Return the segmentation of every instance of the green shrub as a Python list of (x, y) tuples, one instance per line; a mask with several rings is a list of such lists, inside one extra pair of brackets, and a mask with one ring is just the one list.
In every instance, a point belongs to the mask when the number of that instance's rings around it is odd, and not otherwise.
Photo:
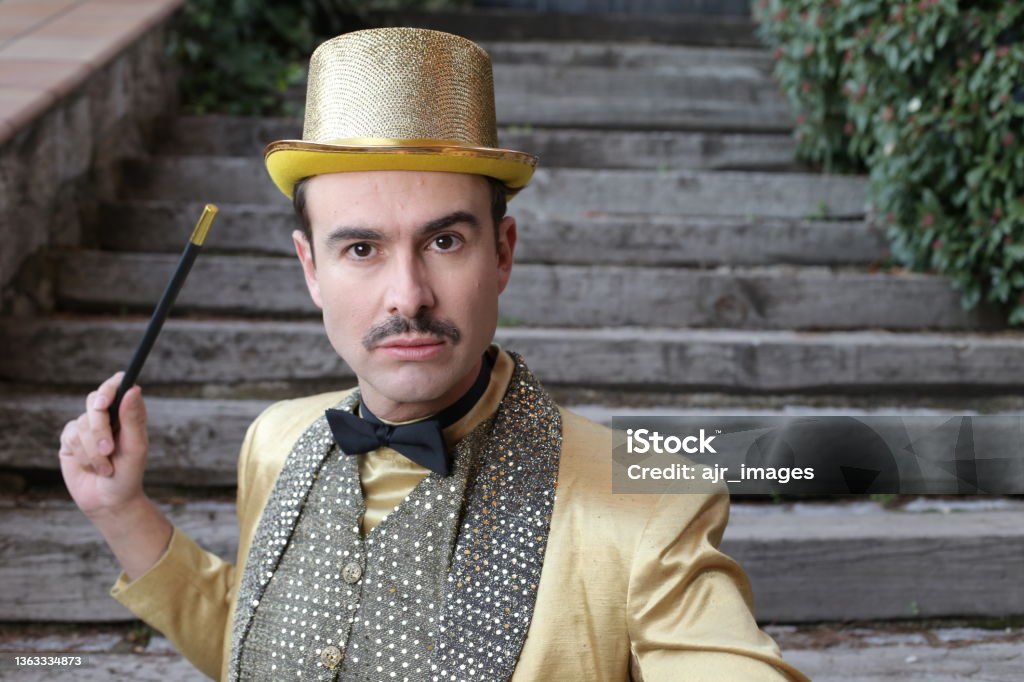
[(754, 7), (761, 38), (774, 49), (776, 77), (797, 112), (798, 155), (830, 171), (867, 171), (870, 176), (871, 218), (888, 227), (892, 256), (908, 267), (945, 273), (962, 292), (965, 309), (984, 299), (1004, 307), (1011, 325), (1024, 322), (1024, 68), (1024, 7), (1020, 1), (989, 2), (857, 0), (758, 0)]
[(175, 22), (169, 48), (181, 67), (182, 107), (193, 113), (225, 113), (241, 115), (297, 114), (286, 98), (289, 89), (303, 83), (310, 54), (320, 41), (346, 31), (365, 27), (367, 14), (376, 10), (441, 9), (466, 5), (466, 0), (189, 0)]

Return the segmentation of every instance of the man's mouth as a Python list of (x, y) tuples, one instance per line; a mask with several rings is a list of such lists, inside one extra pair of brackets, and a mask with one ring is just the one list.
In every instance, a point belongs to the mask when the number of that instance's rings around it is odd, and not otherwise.
[(445, 340), (430, 336), (432, 337), (401, 338), (395, 339), (390, 339), (380, 344), (381, 348), (408, 348), (430, 346), (443, 344)]
[(431, 359), (441, 352), (445, 345), (445, 341), (436, 337), (428, 337), (400, 338), (392, 338), (381, 343), (378, 347), (384, 354), (396, 360), (405, 361), (423, 361)]

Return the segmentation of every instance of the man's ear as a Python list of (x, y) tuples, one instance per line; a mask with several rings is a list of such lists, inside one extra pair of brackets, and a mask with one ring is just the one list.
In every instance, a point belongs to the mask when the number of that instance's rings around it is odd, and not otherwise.
[(313, 257), (313, 251), (312, 246), (301, 230), (294, 230), (292, 236), (293, 242), (296, 250), (296, 254), (302, 266), (306, 284), (312, 300), (317, 307), (322, 309), (323, 307), (317, 275), (316, 266)]
[(517, 235), (517, 225), (513, 216), (505, 216), (498, 226), (497, 234), (498, 240), (497, 244), (498, 266), (498, 294), (502, 293), (510, 278), (513, 261)]

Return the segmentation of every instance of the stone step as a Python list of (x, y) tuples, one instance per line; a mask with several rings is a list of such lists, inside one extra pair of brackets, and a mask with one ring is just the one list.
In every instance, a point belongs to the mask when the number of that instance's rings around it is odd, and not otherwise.
[[(940, 514), (885, 510), (875, 503), (735, 505), (721, 548), (742, 563), (752, 582), (758, 619), (770, 622), (807, 622), (831, 620), (959, 616), (1000, 617), (1024, 612), (1024, 595), (1018, 578), (1024, 571), (1024, 527), (1021, 509)], [(129, 620), (129, 614), (107, 595), (117, 572), (114, 559), (88, 521), (70, 502), (2, 499), (0, 503), (0, 579), (6, 587), (0, 595), (0, 619), (7, 621), (105, 622)], [(208, 549), (233, 562), (237, 533), (232, 502), (192, 501), (164, 506), (173, 521)]]
[[(572, 217), (598, 213), (721, 216), (807, 218), (853, 218), (865, 215), (866, 179), (859, 176), (723, 171), (538, 169), (528, 189), (513, 200), (514, 209)], [(286, 201), (269, 180), (261, 159), (214, 157), (156, 157), (149, 160), (124, 164), (122, 197), (133, 199), (181, 200), (283, 205)]]
[(476, 0), (473, 6), (488, 9), (492, 8), (555, 13), (569, 13), (588, 16), (604, 14), (618, 15), (623, 21), (628, 21), (638, 16), (651, 15), (665, 16), (680, 15), (700, 15), (750, 17), (750, 4), (745, 0)]
[[(734, 59), (720, 67), (695, 60), (666, 64), (657, 68), (627, 68), (575, 65), (570, 54), (564, 64), (500, 63), (494, 65), (495, 102), (497, 122), (502, 125), (520, 125), (631, 130), (694, 130), (732, 132), (790, 132), (795, 124), (795, 118), (777, 83), (767, 74), (764, 58), (738, 61)], [(299, 84), (288, 92), (287, 99), (300, 107), (304, 102), (305, 88)]]
[[(962, 627), (926, 623), (902, 626), (874, 623), (829, 623), (816, 626), (764, 625), (765, 631), (780, 644), (784, 658), (816, 682), (876, 682), (895, 678), (903, 682), (977, 682), (981, 680), (1014, 682), (1018, 676), (1024, 628), (1010, 626), (1003, 628)], [(72, 669), (75, 682), (107, 682), (112, 679), (130, 679), (142, 682), (206, 680), (188, 661), (176, 653), (168, 640), (155, 633), (144, 644), (128, 625), (83, 626), (69, 631), (68, 626), (47, 627), (34, 624), (8, 625), (0, 638), (0, 659), (13, 666), (14, 655), (82, 655), (83, 665)], [(52, 682), (56, 668), (41, 666), (25, 667), (18, 670), (18, 682)]]
[(520, 124), (611, 129), (655, 129), (758, 132), (788, 132), (794, 127), (795, 119), (788, 103), (775, 82), (755, 68), (744, 66), (725, 67), (719, 72), (713, 67), (695, 67), (667, 72), (639, 69), (611, 69), (602, 67), (519, 64), (498, 64), (494, 70), (495, 103), (498, 123), (505, 125)]
[[(236, 485), (236, 466), (239, 449), (248, 425), (274, 400), (182, 398), (155, 395), (146, 387), (149, 440), (150, 444), (145, 481), (150, 486), (181, 486), (195, 489), (228, 488)], [(843, 396), (828, 396), (826, 406), (811, 405), (797, 397), (765, 399), (747, 398), (738, 403), (727, 396), (690, 396), (690, 407), (672, 406), (627, 407), (623, 405), (621, 393), (614, 405), (568, 404), (573, 411), (608, 426), (613, 416), (786, 415), (867, 415), (951, 417), (978, 413), (978, 405), (966, 399), (928, 406), (904, 399), (901, 406), (886, 405), (873, 396), (869, 407), (860, 406)], [(86, 390), (78, 394), (12, 391), (0, 398), (0, 467), (21, 475), (43, 472), (55, 474), (60, 470), (57, 452), (59, 436), (65, 424), (83, 413)], [(1022, 406), (1018, 400), (1016, 404), (1003, 404), (985, 414), (1019, 414)]]
[(471, 12), (379, 12), (370, 14), (370, 20), (377, 25), (409, 26), (447, 31), (465, 36), (479, 42), (503, 41), (583, 41), (596, 43), (619, 42), (654, 43), (670, 45), (760, 47), (755, 34), (755, 24), (750, 18), (672, 15), (622, 17), (614, 14), (588, 15), (584, 21), (579, 15), (501, 10), (483, 11), (475, 9)]
[[(10, 636), (6, 642), (0, 642), (0, 666), (0, 679), (16, 679), (20, 682), (52, 682), (56, 680), (71, 680), (75, 682), (108, 682), (112, 680), (132, 680), (136, 682), (199, 682), (209, 680), (186, 659), (176, 652), (170, 642), (158, 635), (152, 637), (146, 646), (131, 640), (119, 630), (116, 634), (95, 633), (96, 628), (84, 626), (89, 634), (78, 636), (63, 633), (57, 636)], [(73, 663), (61, 666), (17, 666), (15, 656), (61, 655), (75, 656), (74, 661), (81, 661), (80, 665)], [(4, 671), (17, 668), (17, 677), (4, 677)]]
[[(862, 221), (817, 220), (753, 216), (724, 217), (585, 214), (572, 218), (530, 211), (515, 200), (510, 205), (510, 215), (517, 217), (516, 263), (550, 263), (688, 266), (800, 264), (809, 265), (870, 265), (888, 257), (884, 233)], [(202, 209), (203, 202), (144, 200), (104, 204), (99, 239), (103, 248), (121, 251), (180, 253)], [(290, 234), (299, 226), (291, 206), (284, 201), (273, 204), (219, 204), (220, 212), (203, 250), (208, 252), (266, 254), (295, 256)]]
[[(621, 169), (795, 170), (803, 167), (794, 160), (795, 142), (790, 134), (739, 134), (704, 132), (676, 132), (608, 131), (573, 129), (529, 129), (522, 127), (502, 127), (499, 131), (500, 144), (507, 148), (528, 151), (539, 156), (542, 168), (563, 167)], [(302, 121), (287, 119), (266, 119), (223, 116), (193, 116), (178, 118), (159, 142), (158, 153), (171, 155), (239, 156), (260, 159), (267, 143), (276, 140), (302, 138)]]
[[(504, 324), (535, 327), (588, 327), (647, 326), (705, 328), (855, 330), (860, 328), (970, 330), (1007, 328), (996, 309), (963, 311), (959, 295), (946, 278), (934, 275), (792, 266), (693, 268), (521, 264), (514, 269), (510, 285), (499, 300)], [(251, 316), (313, 317), (321, 314), (311, 301), (296, 258), (209, 255), (199, 258), (177, 300), (178, 311)], [(95, 311), (120, 309), (147, 312), (155, 306), (178, 261), (177, 255), (66, 251), (56, 256), (56, 298), (61, 307)]]
[[(236, 483), (236, 464), (239, 450), (247, 427), (272, 400), (255, 400), (184, 399), (150, 396), (147, 391), (146, 400), (150, 446), (145, 480), (148, 485), (211, 487), (233, 487)], [(84, 395), (18, 393), (0, 397), (0, 466), (25, 472), (44, 471), (59, 472), (57, 448), (64, 425), (84, 412)]]
[[(945, 628), (920, 630), (906, 636), (894, 636), (888, 632), (842, 625), (834, 628), (830, 640), (816, 648), (797, 649), (783, 645), (784, 658), (816, 682), (877, 682), (889, 680), (904, 682), (1012, 682), (1020, 677), (1021, 656), (1024, 649), (1024, 630), (1013, 628), (991, 631), (978, 628)], [(851, 630), (856, 631), (856, 638), (850, 636)]]
[(670, 75), (687, 74), (711, 76), (724, 80), (732, 79), (745, 80), (771, 80), (774, 61), (769, 50), (763, 47), (747, 48), (743, 47), (725, 48), (643, 43), (613, 42), (597, 43), (581, 41), (488, 41), (481, 44), (491, 57), (494, 68), (502, 68), (508, 65), (521, 65), (600, 68), (611, 70), (640, 70), (653, 74)]
[[(1024, 337), (1014, 332), (970, 333), (814, 332), (628, 328), (588, 329), (499, 327), (495, 338), (504, 347), (522, 353), (542, 382), (553, 385), (650, 390), (710, 390), (728, 393), (822, 393), (923, 392), (968, 395), (1017, 391), (1024, 386)], [(320, 321), (169, 320), (142, 373), (142, 384), (207, 385), (286, 381), (350, 382), (353, 375), (327, 342)], [(106, 317), (53, 318), (0, 320), (0, 346), (10, 350), (0, 357), (0, 377), (9, 381), (66, 386), (92, 386), (125, 366), (142, 334), (147, 320)]]

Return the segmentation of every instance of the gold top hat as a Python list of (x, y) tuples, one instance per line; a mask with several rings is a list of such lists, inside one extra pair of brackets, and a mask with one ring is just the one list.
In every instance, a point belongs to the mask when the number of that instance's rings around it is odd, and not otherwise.
[(498, 148), (491, 62), (486, 52), (473, 42), (459, 36), (431, 30), (406, 28), (384, 28), (351, 32), (326, 41), (315, 50), (310, 60), (303, 139), (272, 142), (265, 149), (265, 165), (276, 186), (291, 199), (295, 183), (304, 177), (343, 171), (388, 170), (419, 170), (469, 173), (495, 177), (517, 192), (529, 182), (537, 162), (535, 155)]

